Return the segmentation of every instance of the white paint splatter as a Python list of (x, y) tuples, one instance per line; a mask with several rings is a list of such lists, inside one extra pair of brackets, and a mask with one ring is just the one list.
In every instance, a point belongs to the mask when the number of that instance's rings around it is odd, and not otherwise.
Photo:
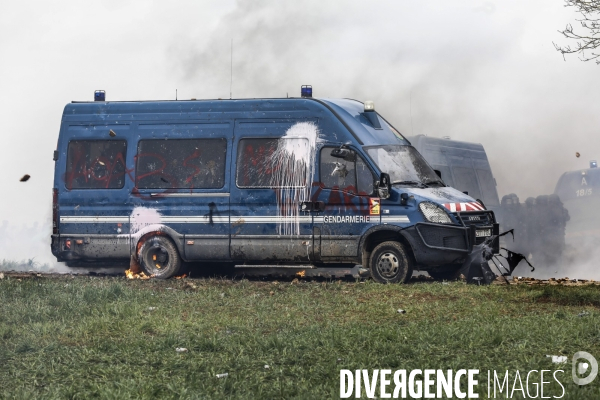
[(161, 224), (161, 215), (156, 209), (144, 207), (135, 207), (132, 212), (130, 216), (130, 233), (133, 235), (137, 233), (147, 226), (157, 224)]
[(314, 172), (316, 145), (319, 133), (316, 124), (309, 122), (301, 122), (295, 124), (288, 129), (286, 133), (279, 141), (272, 160), (273, 171), (271, 185), (277, 188), (277, 207), (280, 221), (277, 228), (279, 235), (300, 235), (299, 217), (301, 213), (300, 204), (305, 201), (309, 201)]

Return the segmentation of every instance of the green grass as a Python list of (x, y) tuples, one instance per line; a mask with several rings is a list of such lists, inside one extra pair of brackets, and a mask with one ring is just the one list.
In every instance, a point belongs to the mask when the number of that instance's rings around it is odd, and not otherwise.
[[(123, 278), (67, 277), (50, 278), (0, 279), (0, 398), (113, 399), (142, 399), (297, 398), (316, 399), (339, 398), (339, 369), (480, 369), (480, 398), (487, 398), (486, 371), (558, 369), (545, 355), (566, 355), (570, 359), (576, 351), (587, 351), (600, 358), (600, 287), (472, 286), (461, 283), (422, 282), (405, 285), (382, 285), (371, 282), (286, 282), (210, 279), (155, 281), (128, 281)], [(562, 381), (567, 391), (566, 399), (600, 399), (600, 378), (581, 389), (570, 383), (570, 367), (567, 363)], [(560, 387), (550, 387), (550, 394), (560, 395)], [(186, 347), (189, 351), (177, 354), (176, 347)], [(216, 378), (219, 373), (229, 373), (227, 378)], [(407, 314), (397, 314), (399, 308), (407, 310)], [(584, 310), (590, 314), (577, 317)]]

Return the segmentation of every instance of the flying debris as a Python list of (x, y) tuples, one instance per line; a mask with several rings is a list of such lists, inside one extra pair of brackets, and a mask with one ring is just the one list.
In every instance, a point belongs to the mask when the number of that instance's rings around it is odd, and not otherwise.
[(26, 182), (30, 179), (30, 175), (28, 174), (23, 175), (20, 179), (20, 182)]
[(578, 159), (580, 157), (580, 153), (578, 152), (575, 153), (575, 154)]

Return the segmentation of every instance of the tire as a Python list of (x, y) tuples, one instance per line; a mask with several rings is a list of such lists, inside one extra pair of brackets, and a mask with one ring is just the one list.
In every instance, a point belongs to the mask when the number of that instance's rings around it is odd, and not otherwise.
[(393, 241), (388, 241), (380, 244), (372, 251), (369, 263), (371, 275), (376, 282), (383, 283), (403, 283), (407, 281), (411, 278), (413, 270), (413, 264), (404, 247), (401, 243)]
[(165, 236), (161, 236), (157, 235), (147, 239), (142, 245), (138, 253), (138, 259), (143, 272), (147, 275), (159, 279), (166, 279), (179, 274), (182, 265), (182, 261), (177, 249), (173, 242)]

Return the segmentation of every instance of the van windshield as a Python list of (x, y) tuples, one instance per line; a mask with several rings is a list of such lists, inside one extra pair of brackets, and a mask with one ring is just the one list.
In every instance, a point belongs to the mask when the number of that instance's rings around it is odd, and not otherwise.
[(434, 185), (445, 186), (432, 168), (427, 163), (414, 147), (403, 145), (384, 145), (386, 146), (368, 147), (366, 150), (371, 159), (375, 162), (381, 171), (389, 174), (391, 179), (391, 184), (420, 185)]

